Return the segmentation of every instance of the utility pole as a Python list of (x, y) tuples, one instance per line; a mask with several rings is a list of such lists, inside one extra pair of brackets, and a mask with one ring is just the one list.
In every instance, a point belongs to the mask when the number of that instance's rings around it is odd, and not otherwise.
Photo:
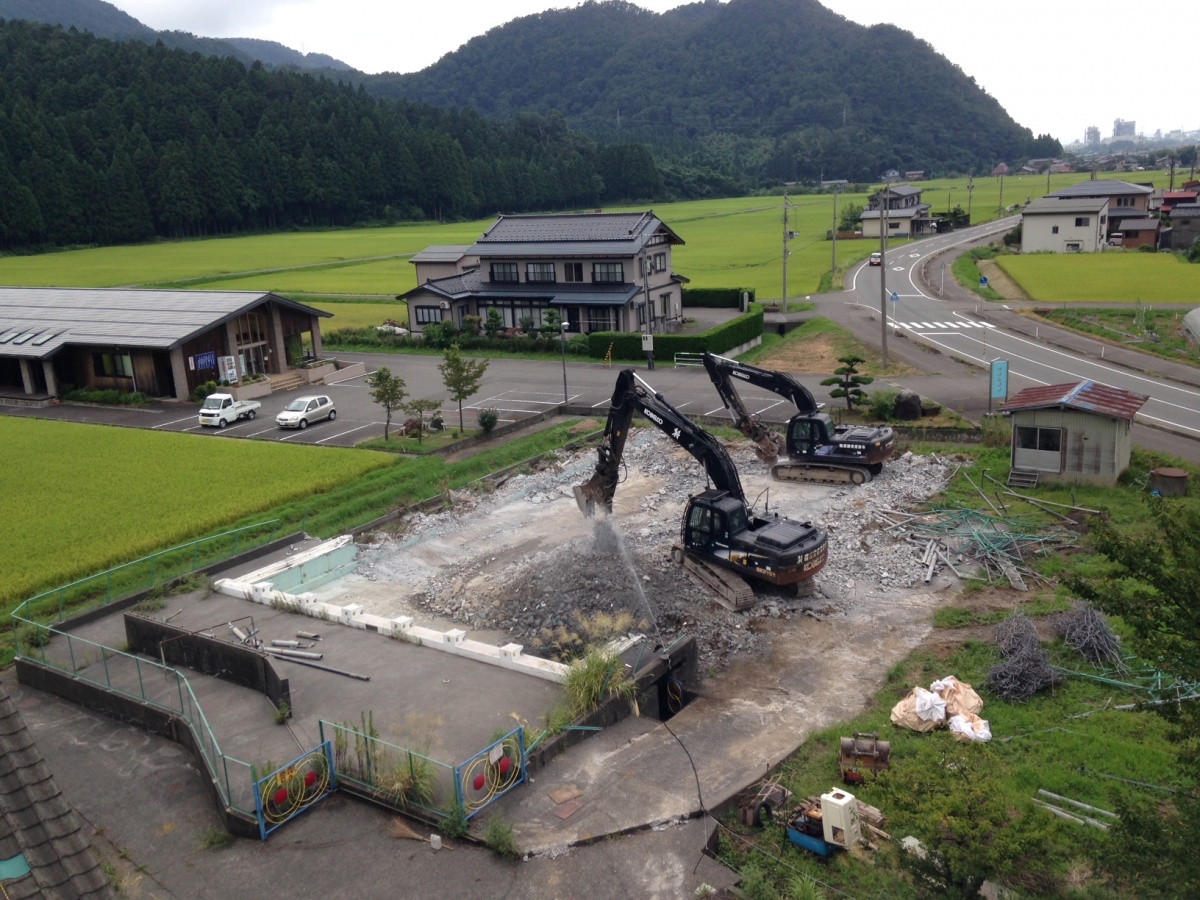
[(833, 281), (836, 277), (836, 251), (837, 229), (838, 225), (837, 216), (837, 198), (839, 191), (839, 186), (834, 184), (833, 203), (832, 225), (831, 229), (832, 243), (831, 280), (831, 289), (833, 289)]
[(997, 215), (1002, 214), (1003, 208), (1003, 201), (1002, 203), (1003, 193), (1004, 176), (1002, 173), (1000, 176), (1000, 186), (999, 201), (997, 211)]
[(886, 194), (890, 189), (885, 185), (880, 191), (879, 195), (880, 203), (880, 286), (882, 353), (882, 366), (885, 370), (888, 365), (888, 352), (887, 339), (888, 335), (887, 316), (887, 310), (888, 294), (886, 284), (886, 258), (888, 223), (888, 202)]
[(967, 190), (968, 190), (968, 219), (966, 223), (968, 227), (972, 224), (971, 219), (972, 196), (973, 192), (973, 173), (969, 178)]
[(789, 230), (789, 211), (790, 203), (788, 193), (788, 188), (797, 182), (785, 182), (785, 188), (783, 196), (783, 286), (783, 294), (780, 307), (786, 312), (788, 297), (788, 260), (789, 254), (788, 243), (792, 236)]

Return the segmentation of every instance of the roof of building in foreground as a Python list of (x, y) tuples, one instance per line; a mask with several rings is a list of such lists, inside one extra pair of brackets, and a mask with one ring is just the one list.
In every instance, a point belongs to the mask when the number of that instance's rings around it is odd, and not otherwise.
[(1093, 413), (1118, 419), (1131, 420), (1148, 400), (1148, 396), (1105, 385), (1092, 381), (1086, 381), (1077, 383), (1042, 386), (1028, 388), (1020, 392), (1000, 408), (1000, 412), (1059, 408)]

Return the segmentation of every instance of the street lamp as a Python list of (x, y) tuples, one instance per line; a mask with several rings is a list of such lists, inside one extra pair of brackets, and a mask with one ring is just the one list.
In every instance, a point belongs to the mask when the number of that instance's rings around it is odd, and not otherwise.
[(567, 372), (565, 361), (565, 347), (566, 341), (565, 334), (570, 322), (564, 321), (559, 322), (560, 332), (560, 338), (562, 354), (563, 387), (564, 393), (564, 407), (568, 402)]

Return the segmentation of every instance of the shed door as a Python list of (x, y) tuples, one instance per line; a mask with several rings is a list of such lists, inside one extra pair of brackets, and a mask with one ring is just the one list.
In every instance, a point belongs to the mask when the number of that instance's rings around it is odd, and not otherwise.
[(1060, 428), (1051, 428), (1031, 426), (1015, 426), (1013, 464), (1017, 468), (1056, 473), (1062, 472), (1063, 445), (1064, 430)]

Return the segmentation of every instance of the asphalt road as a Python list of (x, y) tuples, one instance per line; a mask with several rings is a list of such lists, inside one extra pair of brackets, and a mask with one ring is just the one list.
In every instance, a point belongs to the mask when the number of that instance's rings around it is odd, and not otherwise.
[(1009, 365), (1009, 397), (1028, 387), (1091, 380), (1151, 397), (1134, 421), (1200, 439), (1200, 388), (1161, 374), (1171, 365), (1154, 357), (1141, 357), (1135, 368), (1104, 358), (1105, 347), (1097, 343), (1091, 353), (1083, 354), (994, 322), (992, 312), (1009, 308), (1002, 304), (982, 304), (967, 294), (949, 277), (943, 282), (943, 265), (948, 266), (951, 255), (929, 262), (930, 257), (949, 248), (974, 243), (983, 235), (1000, 233), (1014, 226), (1013, 218), (889, 250), (883, 267), (861, 267), (852, 274), (851, 289), (862, 304), (880, 308), (880, 276), (884, 277), (889, 300), (888, 326), (945, 354), (987, 369), (994, 360), (1006, 360)]

